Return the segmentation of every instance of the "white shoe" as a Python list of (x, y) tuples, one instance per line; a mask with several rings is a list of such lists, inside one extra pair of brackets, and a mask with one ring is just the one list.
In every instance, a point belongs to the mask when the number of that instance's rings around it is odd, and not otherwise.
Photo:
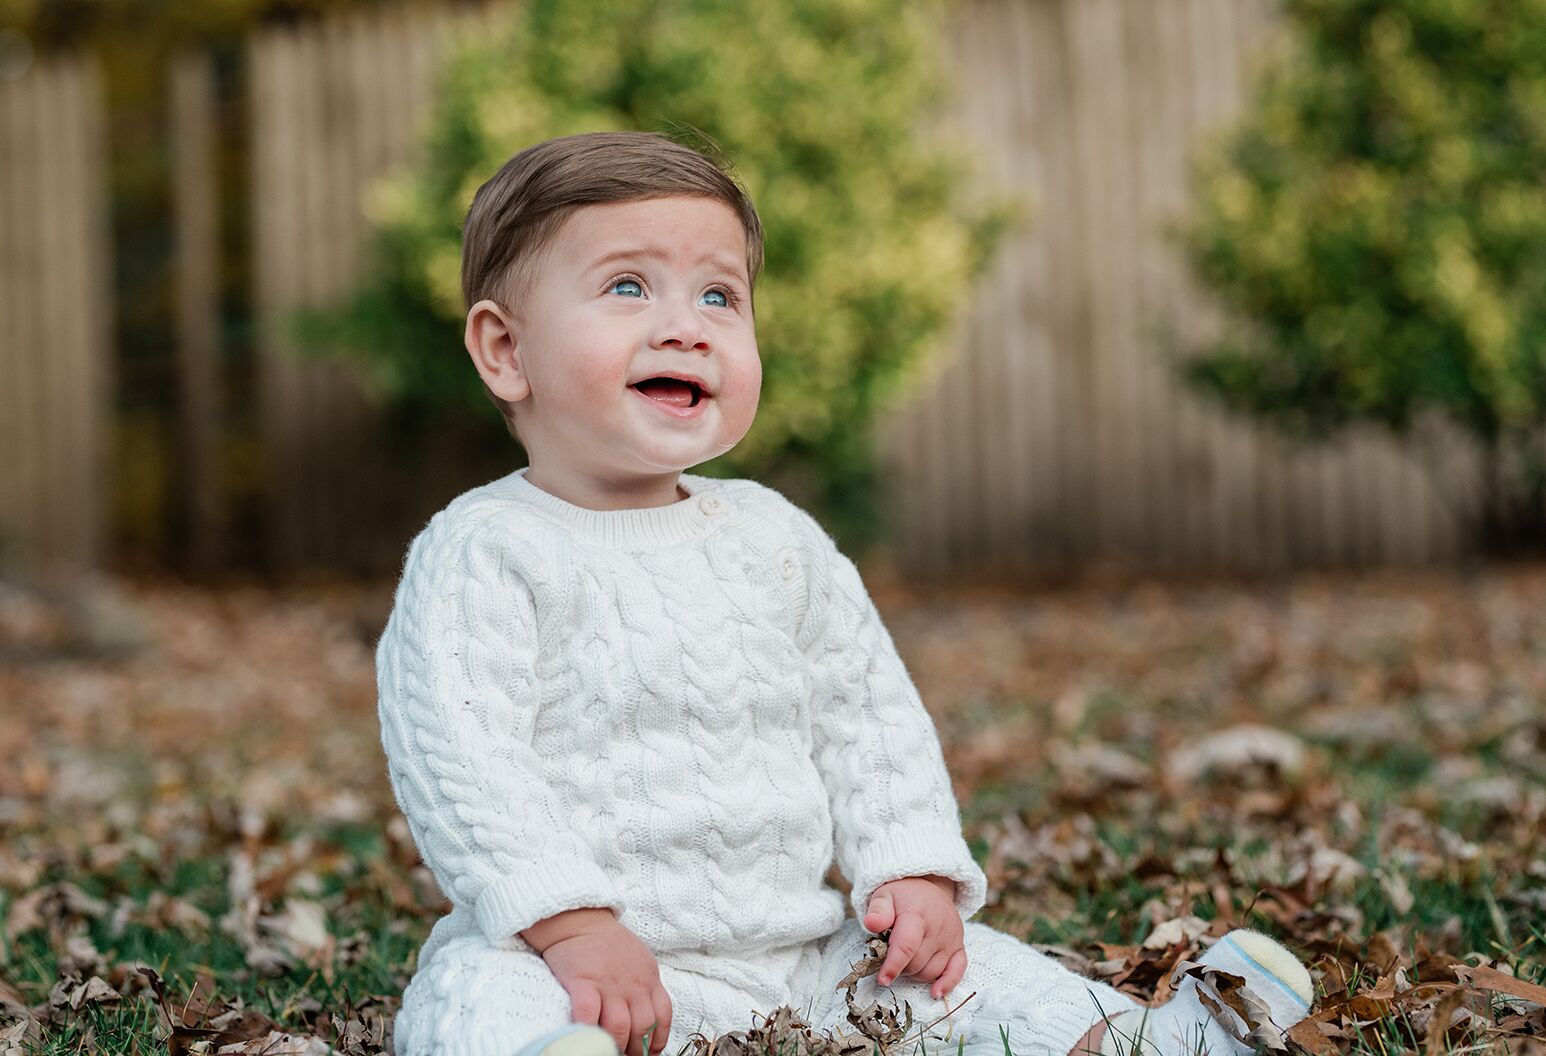
[[(1256, 1046), (1249, 1039), (1250, 1027), (1227, 1005), (1213, 997), (1207, 999), (1219, 1009), (1217, 1016), (1205, 1006), (1197, 978), (1187, 973), (1179, 983), (1171, 999), (1159, 1007), (1130, 1010), (1110, 1018), (1100, 1051), (1107, 1056), (1132, 1056), (1136, 1053), (1151, 1056), (1250, 1056)], [(1306, 1017), (1313, 1003), (1313, 983), (1306, 968), (1291, 951), (1265, 934), (1239, 928), (1225, 935), (1197, 960), (1203, 966), (1244, 978), (1246, 987), (1265, 1005), (1263, 1029), (1283, 1033)], [(1219, 1021), (1218, 1014), (1230, 1021), (1229, 1030)]]
[(618, 1049), (611, 1035), (597, 1026), (585, 1024), (569, 1024), (532, 1041), (518, 1051), (517, 1056), (618, 1056)]

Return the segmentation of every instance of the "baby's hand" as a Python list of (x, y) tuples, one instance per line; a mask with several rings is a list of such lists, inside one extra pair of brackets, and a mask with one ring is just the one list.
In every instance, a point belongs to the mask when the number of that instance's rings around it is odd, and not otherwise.
[(880, 885), (872, 894), (862, 924), (873, 933), (891, 929), (888, 954), (881, 967), (877, 982), (888, 987), (899, 974), (909, 974), (922, 981), (935, 981), (930, 993), (937, 999), (949, 992), (962, 980), (966, 966), (966, 955), (963, 944), (964, 928), (955, 904), (955, 883), (944, 876), (905, 877)]
[(570, 996), (573, 1022), (600, 1025), (628, 1056), (647, 1056), (643, 1048), (644, 1033), (650, 1032), (648, 1053), (657, 1054), (664, 1049), (671, 1027), (672, 1004), (660, 981), (658, 964), (648, 947), (609, 910), (584, 909), (569, 911), (540, 922), (521, 934), (540, 952), (551, 971)]

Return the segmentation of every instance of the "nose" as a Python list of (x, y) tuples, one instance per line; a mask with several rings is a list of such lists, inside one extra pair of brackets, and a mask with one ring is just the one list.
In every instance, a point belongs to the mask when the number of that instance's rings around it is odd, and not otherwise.
[(678, 302), (674, 302), (662, 313), (652, 344), (658, 348), (675, 347), (690, 350), (707, 351), (709, 347), (703, 322), (695, 310), (690, 307), (685, 308)]

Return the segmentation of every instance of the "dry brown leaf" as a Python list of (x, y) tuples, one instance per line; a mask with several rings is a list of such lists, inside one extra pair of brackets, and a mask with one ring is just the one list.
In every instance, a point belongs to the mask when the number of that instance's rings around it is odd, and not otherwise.
[(1305, 747), (1300, 739), (1284, 731), (1255, 724), (1243, 724), (1208, 736), (1172, 754), (1167, 769), (1172, 779), (1182, 783), (1191, 783), (1211, 774), (1237, 776), (1258, 768), (1290, 780), (1297, 780), (1305, 769)]
[(1328, 1037), (1322, 1028), (1325, 1018), (1329, 1018), (1331, 1013), (1323, 1013), (1303, 1019), (1288, 1030), (1289, 1039), (1314, 1056), (1336, 1056), (1342, 1051)]
[(0, 1023), (23, 1021), (35, 1018), (35, 1014), (21, 993), (0, 977)]
[(34, 1018), (28, 1018), (0, 1028), (0, 1056), (31, 1056), (42, 1048), (44, 1037), (41, 1022)]
[(8, 909), (5, 928), (7, 940), (14, 942), (24, 931), (43, 928), (65, 930), (82, 921), (101, 918), (108, 912), (108, 905), (101, 900), (87, 894), (76, 884), (69, 882), (59, 882), (34, 889), (14, 900)]
[(1546, 1007), (1546, 987), (1523, 980), (1489, 967), (1482, 966), (1476, 967), (1457, 964), (1452, 969), (1463, 983), (1482, 989), (1507, 994)]
[(1424, 1048), (1425, 1056), (1441, 1056), (1449, 1050), (1447, 1035), (1455, 1013), (1461, 1006), (1467, 996), (1464, 991), (1457, 988), (1447, 992), (1434, 1007), (1426, 1027), (1426, 1037)]
[(1186, 944), (1209, 932), (1210, 922), (1191, 915), (1168, 920), (1156, 925), (1142, 944), (1142, 948), (1153, 950), (1167, 950), (1179, 944)]
[(868, 939), (864, 951), (835, 989), (843, 991), (848, 1010), (847, 1018), (854, 1031), (816, 1031), (792, 1008), (780, 1005), (747, 1031), (732, 1031), (715, 1038), (693, 1033), (688, 1040), (696, 1056), (765, 1056), (770, 1053), (792, 1056), (890, 1056), (899, 1056), (902, 1043), (920, 1040), (907, 1037), (914, 1024), (910, 1004), (903, 1002), (899, 1021), (896, 1007), (884, 1008), (878, 1000), (861, 1007), (855, 997), (859, 981), (877, 974), (887, 955), (889, 931)]
[(334, 1051), (329, 1042), (314, 1035), (294, 1035), (280, 1031), (273, 1031), (260, 1037), (224, 1044), (213, 1050), (216, 1056), (327, 1056)]
[(311, 967), (320, 967), (330, 963), (336, 940), (328, 930), (325, 908), (317, 901), (292, 898), (286, 901), (281, 912), (272, 916), (260, 916), (257, 921), (259, 932), (270, 937), (286, 952), (298, 961)]

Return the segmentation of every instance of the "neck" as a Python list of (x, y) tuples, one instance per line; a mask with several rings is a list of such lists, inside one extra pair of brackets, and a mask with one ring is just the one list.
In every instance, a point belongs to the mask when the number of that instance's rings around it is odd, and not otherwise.
[(542, 511), (546, 517), (563, 525), (571, 536), (616, 548), (631, 550), (673, 544), (698, 538), (712, 531), (727, 520), (731, 507), (724, 496), (717, 494), (714, 481), (683, 473), (679, 490), (686, 492), (686, 498), (653, 505), (606, 509), (579, 505), (549, 492), (531, 481), (527, 467), (508, 475), (503, 482), (510, 495)]
[(688, 493), (680, 483), (680, 470), (664, 474), (620, 479), (573, 472), (560, 474), (534, 462), (525, 473), (526, 481), (573, 505), (588, 509), (605, 511), (654, 508), (672, 504), (688, 497)]

